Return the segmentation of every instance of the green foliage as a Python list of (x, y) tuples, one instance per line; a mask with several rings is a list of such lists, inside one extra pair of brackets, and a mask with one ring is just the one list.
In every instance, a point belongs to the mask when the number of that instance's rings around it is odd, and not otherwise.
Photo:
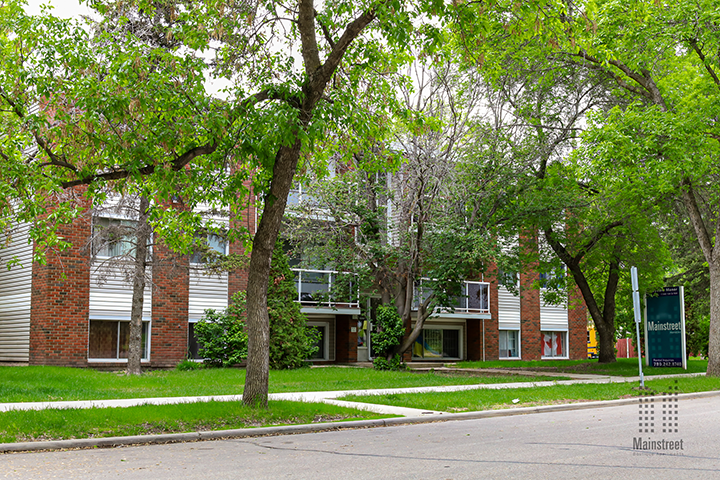
[(389, 362), (386, 358), (392, 351), (395, 347), (399, 346), (405, 332), (402, 320), (394, 307), (387, 305), (378, 305), (376, 317), (374, 324), (375, 331), (371, 332), (371, 340), (376, 357), (374, 361), (375, 369), (384, 370), (390, 369), (395, 370), (402, 367), (402, 359), (400, 354), (396, 354)]
[(707, 358), (709, 351), (710, 315), (695, 315), (687, 315), (686, 320), (687, 350), (688, 355), (701, 355)]
[(181, 371), (190, 371), (202, 369), (205, 364), (188, 359), (184, 359), (175, 366), (176, 370)]
[(317, 350), (316, 344), (319, 339), (319, 331), (307, 326), (305, 315), (301, 311), (301, 305), (294, 300), (297, 296), (296, 285), (294, 281), (294, 275), (289, 266), (287, 257), (283, 251), (282, 244), (279, 240), (273, 253), (268, 289), (268, 313), (270, 320), (270, 367), (274, 369), (292, 369), (305, 366), (307, 361)]
[(396, 371), (400, 370), (407, 369), (407, 365), (402, 361), (402, 357), (400, 354), (396, 354), (388, 361), (386, 357), (376, 357), (373, 361), (373, 365), (376, 370), (381, 370)]
[(239, 292), (234, 295), (230, 304), (224, 312), (217, 312), (211, 309), (206, 310), (205, 315), (195, 326), (195, 330), (200, 346), (199, 355), (204, 358), (206, 364), (215, 367), (230, 367), (243, 361), (247, 356), (247, 349), (248, 337), (245, 331), (245, 325), (244, 321), (246, 309), (245, 292)]

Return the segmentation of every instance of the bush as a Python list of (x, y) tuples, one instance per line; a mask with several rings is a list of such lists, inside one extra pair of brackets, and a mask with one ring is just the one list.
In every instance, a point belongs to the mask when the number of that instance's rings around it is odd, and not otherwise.
[(399, 345), (404, 335), (404, 328), (402, 320), (394, 307), (387, 305), (380, 305), (377, 310), (375, 325), (376, 330), (371, 333), (371, 340), (376, 357), (373, 361), (374, 368), (381, 370), (397, 370), (405, 367), (400, 354), (395, 354), (389, 362), (386, 357)]
[(282, 249), (282, 244), (278, 242), (274, 250), (272, 259), (268, 290), (268, 311), (270, 323), (269, 349), (270, 361), (270, 367), (274, 369), (292, 369), (307, 366), (307, 361), (317, 350), (316, 344), (319, 339), (319, 331), (307, 326), (305, 315), (301, 312), (301, 305), (293, 300), (298, 297), (293, 273), (290, 269), (287, 258)]
[(245, 323), (246, 305), (245, 292), (238, 292), (232, 298), (229, 307), (223, 312), (217, 312), (211, 309), (206, 310), (205, 315), (195, 326), (195, 331), (200, 346), (199, 353), (207, 365), (215, 367), (229, 367), (239, 363), (247, 357), (247, 349), (248, 337), (245, 331)]
[(188, 371), (197, 370), (203, 368), (203, 363), (198, 362), (188, 359), (184, 359), (176, 365), (176, 370), (181, 371)]

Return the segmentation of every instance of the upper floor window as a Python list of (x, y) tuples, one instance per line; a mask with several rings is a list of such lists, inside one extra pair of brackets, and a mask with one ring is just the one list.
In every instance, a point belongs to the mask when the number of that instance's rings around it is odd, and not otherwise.
[(227, 255), (227, 241), (223, 236), (213, 233), (209, 233), (204, 236), (197, 235), (196, 240), (197, 244), (203, 243), (206, 248), (199, 249), (191, 255), (189, 261), (196, 264), (205, 263), (205, 258), (209, 252), (215, 252), (221, 255)]
[(113, 257), (127, 255), (133, 250), (135, 243), (135, 235), (137, 227), (137, 221), (133, 220), (125, 219), (101, 217), (95, 217), (93, 223), (94, 234), (93, 237), (93, 254), (102, 257)]

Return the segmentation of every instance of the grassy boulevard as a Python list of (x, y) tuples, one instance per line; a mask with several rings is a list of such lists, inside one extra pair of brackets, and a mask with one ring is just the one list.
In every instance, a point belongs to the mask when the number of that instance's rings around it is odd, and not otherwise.
[[(382, 418), (388, 416), (323, 404), (274, 401), (268, 410), (251, 409), (234, 402), (223, 402), (123, 408), (14, 411), (0, 413), (0, 443), (41, 440), (169, 433), (334, 421)], [(138, 377), (127, 377), (121, 373), (54, 367), (0, 367), (0, 403), (214, 395), (242, 393), (244, 370), (153, 371)], [(477, 390), (454, 393), (411, 394), (345, 398), (355, 401), (455, 412), (555, 403), (611, 399), (639, 395), (633, 384), (603, 384), (599, 385), (562, 385), (536, 388), (530, 387), (505, 390)], [(329, 367), (271, 372), (270, 392), (323, 391), (558, 380), (563, 377), (529, 377), (518, 375), (457, 375), (434, 372), (381, 372), (360, 368)], [(487, 362), (483, 364), (472, 364), (472, 368), (527, 368), (559, 372), (595, 373), (596, 362), (565, 362)], [(666, 391), (671, 385), (681, 392), (720, 390), (720, 379), (706, 379), (702, 377), (676, 380), (647, 380), (646, 385), (658, 392)], [(631, 375), (632, 363), (624, 359), (609, 367), (615, 375)], [(688, 371), (704, 371), (706, 361), (692, 361)], [(655, 369), (657, 374), (672, 373), (667, 369)]]

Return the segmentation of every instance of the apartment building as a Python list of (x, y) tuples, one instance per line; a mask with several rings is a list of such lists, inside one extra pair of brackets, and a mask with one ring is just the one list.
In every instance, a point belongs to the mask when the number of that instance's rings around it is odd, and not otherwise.
[[(34, 365), (55, 365), (117, 369), (126, 365), (132, 288), (124, 277), (102, 261), (119, 252), (98, 251), (94, 258), (87, 246), (95, 227), (133, 219), (105, 211), (81, 217), (72, 224), (61, 227), (58, 233), (74, 245), (69, 250), (48, 255), (44, 264), (32, 261), (35, 246), (30, 238), (28, 225), (18, 225), (4, 236), (0, 254), (0, 362), (19, 362)], [(580, 298), (575, 296), (562, 306), (543, 305), (539, 291), (532, 286), (538, 275), (532, 272), (520, 272), (517, 295), (498, 284), (494, 275), (466, 281), (461, 295), (452, 309), (438, 311), (426, 321), (422, 334), (405, 358), (410, 361), (493, 360), (500, 359), (581, 359), (586, 357), (586, 310)], [(247, 287), (247, 273), (241, 270), (220, 274), (210, 274), (204, 271), (200, 259), (193, 256), (178, 257), (158, 241), (153, 247), (152, 281), (146, 288), (143, 315), (143, 366), (153, 368), (171, 368), (183, 359), (196, 357), (198, 347), (193, 334), (194, 326), (207, 308), (224, 309), (233, 294)], [(327, 294), (342, 274), (333, 271), (296, 268), (297, 297), (287, 300), (300, 302), (310, 325), (321, 332), (318, 352), (311, 361), (322, 364), (363, 362), (372, 359), (371, 329), (376, 300), (330, 298)], [(242, 253), (240, 244), (226, 244), (221, 238), (210, 236), (207, 240), (209, 246), (221, 253)], [(248, 210), (243, 220), (252, 232), (256, 215)]]

